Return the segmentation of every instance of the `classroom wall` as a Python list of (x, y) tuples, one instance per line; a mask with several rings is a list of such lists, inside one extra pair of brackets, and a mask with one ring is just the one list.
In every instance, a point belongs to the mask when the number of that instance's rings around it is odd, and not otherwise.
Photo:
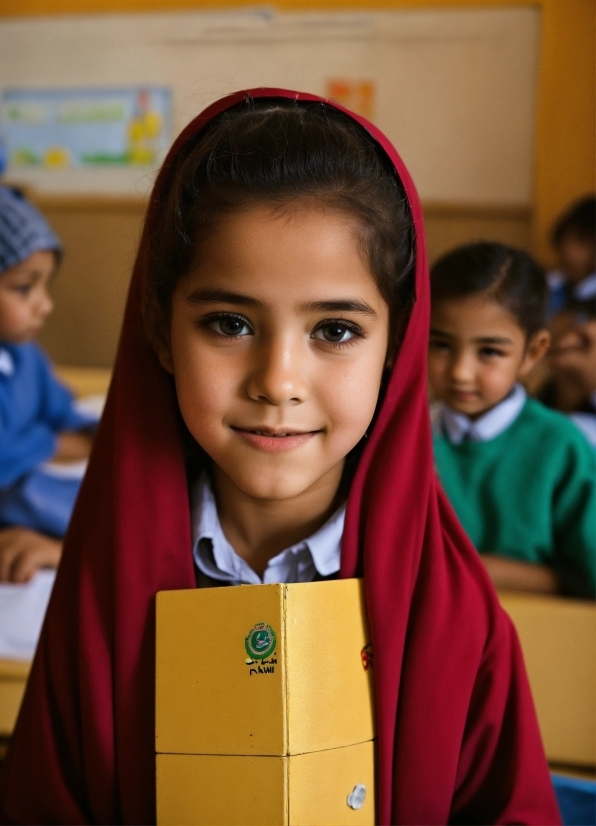
[[(201, 0), (21, 0), (0, 0), (0, 82), (5, 86), (106, 85), (164, 81), (164, 65), (175, 93), (174, 130), (216, 95), (247, 83), (305, 84), (322, 93), (330, 76), (378, 78), (374, 119), (393, 137), (414, 173), (424, 202), (430, 258), (458, 242), (486, 236), (530, 247), (548, 258), (545, 232), (557, 211), (571, 199), (593, 188), (594, 83), (594, 0), (509, 0), (506, 7), (494, 0), (370, 0), (366, 15), (356, 0), (328, 0), (326, 6), (343, 14), (312, 14), (298, 26), (285, 15), (237, 13), (244, 0), (218, 1), (218, 8), (234, 7), (227, 16), (195, 10), (209, 7)], [(108, 365), (113, 358), (126, 288), (152, 174), (135, 172), (125, 181), (104, 173), (95, 181), (25, 180), (44, 193), (40, 202), (65, 240), (68, 252), (56, 286), (57, 310), (42, 338), (55, 358), (75, 364)], [(38, 17), (63, 12), (108, 10), (165, 10), (167, 14)], [(277, 9), (321, 9), (315, 0), (278, 0)], [(316, 68), (311, 55), (326, 52), (336, 56)], [(192, 6), (193, 12), (170, 11)], [(374, 8), (389, 16), (372, 16)]]
[[(412, 174), (423, 199), (458, 204), (517, 206), (531, 203), (540, 15), (538, 9), (450, 9), (431, 11), (288, 13), (266, 9), (226, 12), (182, 12), (136, 15), (88, 15), (0, 20), (0, 88), (124, 87), (147, 83), (171, 88), (173, 96), (171, 139), (204, 107), (228, 92), (253, 86), (296, 88), (337, 97), (337, 81), (370, 87), (365, 100), (348, 91), (346, 103), (364, 113), (394, 141)], [(41, 192), (66, 193), (146, 194), (153, 180), (152, 168), (20, 168), (10, 174)]]

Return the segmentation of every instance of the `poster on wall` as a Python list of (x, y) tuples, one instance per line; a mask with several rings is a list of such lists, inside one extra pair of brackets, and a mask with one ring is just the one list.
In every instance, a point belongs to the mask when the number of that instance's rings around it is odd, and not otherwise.
[(357, 80), (345, 78), (332, 78), (325, 81), (326, 97), (333, 99), (353, 111), (371, 121), (375, 119), (376, 83), (371, 80)]
[(154, 165), (170, 144), (171, 94), (168, 88), (146, 86), (142, 87), (103, 89), (25, 90), (13, 89), (5, 90), (0, 97), (0, 134), (8, 168), (15, 170), (31, 167), (54, 169), (89, 167), (146, 167)]

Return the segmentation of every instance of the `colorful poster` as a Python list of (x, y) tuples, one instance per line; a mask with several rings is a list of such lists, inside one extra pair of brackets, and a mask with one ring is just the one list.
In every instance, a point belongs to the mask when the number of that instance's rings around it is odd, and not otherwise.
[(123, 166), (151, 166), (162, 156), (170, 142), (171, 98), (169, 89), (149, 86), (132, 88), (61, 90), (6, 90), (0, 98), (0, 132), (9, 168), (38, 167), (61, 169), (72, 167)]

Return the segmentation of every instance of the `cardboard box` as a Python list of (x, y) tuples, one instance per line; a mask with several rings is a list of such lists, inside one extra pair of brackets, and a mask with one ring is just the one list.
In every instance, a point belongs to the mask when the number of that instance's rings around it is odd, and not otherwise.
[(158, 823), (163, 824), (374, 824), (374, 712), (371, 651), (361, 580), (337, 580), (302, 584), (227, 587), (159, 593), (157, 599), (156, 731)]
[(366, 742), (374, 737), (372, 674), (369, 664), (369, 639), (361, 580), (339, 580), (300, 584), (229, 587), (162, 592), (157, 597), (156, 751), (163, 753), (247, 755), (291, 755)]
[(349, 826), (375, 826), (374, 781), (374, 741), (357, 745), (285, 757), (190, 755), (161, 754), (157, 755), (157, 824), (207, 826)]

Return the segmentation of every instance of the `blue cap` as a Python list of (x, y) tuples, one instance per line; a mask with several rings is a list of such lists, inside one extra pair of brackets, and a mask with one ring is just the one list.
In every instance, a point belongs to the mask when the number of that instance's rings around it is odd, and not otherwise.
[(38, 210), (18, 191), (6, 186), (0, 186), (0, 273), (22, 262), (35, 252), (43, 250), (50, 250), (60, 255), (62, 248), (60, 240)]

